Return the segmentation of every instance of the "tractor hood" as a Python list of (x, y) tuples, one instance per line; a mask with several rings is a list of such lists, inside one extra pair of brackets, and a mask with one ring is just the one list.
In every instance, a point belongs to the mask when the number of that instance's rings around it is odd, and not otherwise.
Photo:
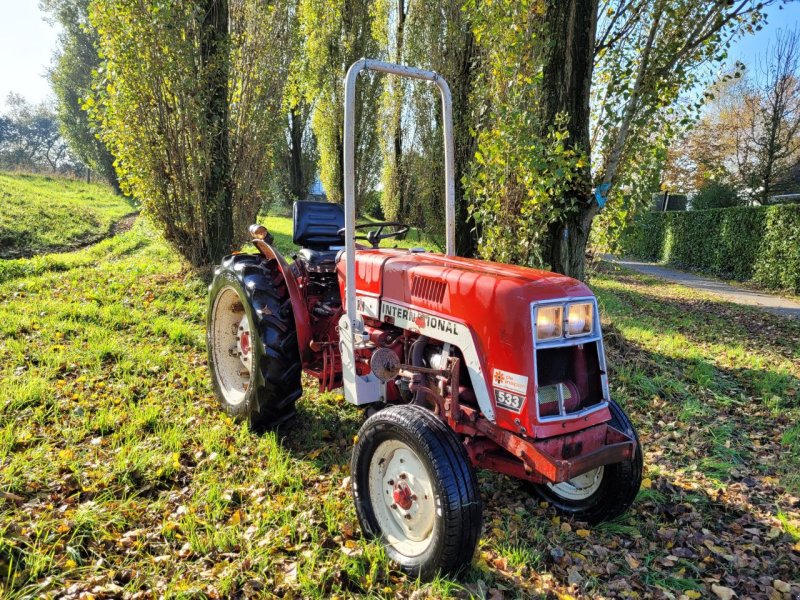
[(580, 281), (555, 273), (524, 267), (424, 252), (416, 253), (399, 250), (358, 250), (357, 255), (357, 292), (426, 308), (456, 316), (470, 317), (474, 311), (499, 311), (506, 314), (511, 306), (528, 308), (530, 302), (593, 296), (588, 287)]
[[(537, 302), (594, 298), (586, 284), (569, 277), (541, 270), (430, 253), (383, 249), (370, 250), (360, 249), (356, 256), (356, 289), (359, 313), (458, 346), (464, 354), (471, 380), (485, 413), (496, 412), (495, 420), (512, 424), (521, 417), (528, 433), (536, 435), (537, 426), (528, 410), (535, 395), (535, 363), (531, 304)], [(517, 413), (485, 408), (493, 399), (493, 385), (499, 379), (514, 380), (514, 388), (526, 405)], [(344, 259), (337, 265), (344, 280)], [(561, 432), (568, 432), (572, 424), (561, 424)]]

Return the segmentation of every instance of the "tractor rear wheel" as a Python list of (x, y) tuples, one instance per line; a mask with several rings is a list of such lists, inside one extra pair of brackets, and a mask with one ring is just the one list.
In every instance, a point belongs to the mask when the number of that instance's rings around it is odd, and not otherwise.
[(352, 491), (357, 514), (363, 531), (367, 537), (381, 539), (389, 557), (411, 576), (429, 579), (440, 573), (455, 572), (471, 561), (481, 530), (481, 503), (476, 477), (462, 444), (454, 432), (438, 417), (421, 406), (405, 405), (386, 408), (371, 416), (360, 429), (351, 460)]
[(642, 481), (643, 458), (638, 436), (630, 420), (619, 405), (612, 400), (609, 404), (612, 418), (609, 424), (633, 438), (636, 443), (634, 456), (630, 459), (622, 462), (599, 467), (565, 482), (556, 484), (533, 485), (535, 492), (559, 511), (562, 515), (591, 523), (609, 520), (623, 513), (631, 506), (637, 495)]
[(215, 391), (223, 409), (235, 419), (248, 419), (254, 429), (273, 428), (295, 415), (295, 401), (302, 395), (300, 361), (294, 319), (286, 285), (275, 260), (268, 261), (259, 255), (241, 254), (226, 257), (216, 270), (209, 291), (209, 304), (207, 314), (207, 337), (208, 359)]

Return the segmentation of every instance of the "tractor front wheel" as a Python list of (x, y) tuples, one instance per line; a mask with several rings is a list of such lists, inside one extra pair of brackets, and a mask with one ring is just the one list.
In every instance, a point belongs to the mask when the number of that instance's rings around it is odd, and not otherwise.
[(611, 519), (625, 512), (631, 505), (637, 496), (642, 480), (643, 462), (642, 451), (637, 434), (630, 420), (619, 405), (611, 400), (609, 407), (612, 415), (611, 426), (625, 433), (636, 441), (634, 457), (622, 462), (599, 467), (565, 482), (555, 484), (533, 485), (535, 492), (559, 511), (562, 515), (591, 523), (595, 523)]
[(453, 573), (471, 561), (481, 530), (481, 502), (475, 475), (462, 444), (456, 435), (441, 419), (422, 407), (404, 405), (390, 407), (376, 413), (365, 422), (358, 434), (351, 461), (351, 481), (356, 510), (363, 532), (367, 537), (381, 540), (389, 557), (411, 576), (429, 579), (440, 573)]
[(242, 254), (226, 257), (216, 270), (209, 292), (209, 305), (207, 315), (207, 337), (208, 359), (215, 391), (222, 407), (232, 417), (248, 420), (254, 429), (274, 428), (294, 415), (296, 401), (302, 394), (300, 361), (294, 319), (286, 285), (274, 259), (269, 261), (258, 255)]

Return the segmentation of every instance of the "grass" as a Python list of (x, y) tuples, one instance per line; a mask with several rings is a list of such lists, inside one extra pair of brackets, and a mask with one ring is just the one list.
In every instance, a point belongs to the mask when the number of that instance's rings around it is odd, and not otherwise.
[(0, 173), (0, 259), (32, 256), (36, 254), (66, 250), (97, 241), (108, 234), (114, 223), (136, 210), (132, 202), (120, 196), (114, 195), (108, 187), (63, 178), (34, 175)]
[[(320, 394), (309, 380), (294, 424), (277, 434), (256, 435), (219, 413), (207, 374), (204, 335), (206, 284), (190, 271), (142, 218), (132, 230), (77, 252), (0, 263), (0, 597), (14, 599), (61, 594), (181, 598), (273, 597), (298, 598), (361, 597), (378, 598), (431, 597), (677, 597), (688, 592), (709, 596), (712, 582), (735, 588), (740, 596), (768, 594), (763, 579), (796, 580), (800, 451), (800, 325), (624, 271), (598, 270), (590, 281), (602, 305), (612, 391), (638, 425), (645, 450), (645, 485), (631, 512), (598, 527), (565, 522), (516, 482), (488, 472), (479, 473), (484, 509), (484, 530), (476, 559), (464, 575), (423, 584), (398, 573), (378, 545), (361, 538), (346, 481), (351, 443), (363, 417), (337, 393)], [(292, 254), (290, 220), (270, 216), (264, 221), (285, 254)]]
[[(265, 226), (273, 236), (278, 249), (288, 257), (294, 252), (295, 247), (292, 240), (292, 218), (272, 214), (260, 217), (259, 222)], [(443, 242), (434, 236), (429, 235), (413, 226), (403, 239), (392, 238), (384, 240), (380, 246), (385, 247), (410, 248), (417, 247), (423, 247), (429, 250), (443, 252)], [(360, 222), (365, 224), (376, 221), (370, 218), (361, 218)], [(370, 246), (366, 241), (358, 241), (365, 246)]]

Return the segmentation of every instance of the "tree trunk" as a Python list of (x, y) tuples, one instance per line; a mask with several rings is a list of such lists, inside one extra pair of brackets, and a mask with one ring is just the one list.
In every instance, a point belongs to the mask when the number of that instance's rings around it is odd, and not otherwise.
[(290, 125), (290, 149), (289, 180), (290, 192), (295, 200), (304, 200), (307, 193), (306, 183), (303, 171), (303, 150), (302, 146), (305, 124), (301, 114), (299, 106), (295, 106), (289, 113)]
[(593, 219), (600, 211), (595, 202), (594, 205), (582, 209), (577, 213), (568, 216), (563, 220), (552, 225), (549, 232), (550, 238), (550, 262), (552, 270), (580, 280), (585, 279), (585, 253)]
[[(394, 107), (393, 140), (393, 156), (392, 156), (398, 204), (395, 219), (402, 220), (405, 215), (405, 208), (407, 204), (405, 196), (408, 191), (405, 182), (402, 152), (402, 115), (403, 99), (402, 95), (394, 100), (399, 104)], [(396, 63), (402, 64), (404, 35), (404, 30), (406, 15), (405, 0), (397, 0), (396, 50), (394, 59)], [(397, 78), (393, 82), (401, 91), (403, 88), (403, 81)]]
[(229, 118), (227, 98), (228, 94), (229, 64), (228, 56), (229, 22), (228, 0), (205, 0), (203, 10), (204, 17), (201, 44), (201, 68), (207, 87), (207, 102), (205, 112), (205, 122), (210, 142), (210, 161), (208, 175), (204, 185), (206, 208), (206, 256), (198, 257), (199, 261), (215, 263), (231, 251), (234, 237), (230, 155), (229, 148)]
[(477, 149), (477, 138), (473, 135), (469, 99), (475, 72), (475, 49), (474, 37), (468, 23), (464, 23), (466, 29), (463, 52), (458, 65), (458, 71), (450, 81), (453, 105), (455, 158), (455, 184), (456, 252), (458, 256), (475, 257), (477, 253), (477, 243), (478, 237), (472, 229), (473, 223), (470, 219), (462, 181), (468, 170)]
[[(568, 145), (590, 157), (590, 93), (593, 67), (598, 0), (548, 0), (545, 19), (549, 42), (544, 58), (542, 91), (543, 135), (554, 122), (557, 115), (563, 113), (570, 115), (566, 127), (569, 134)], [(584, 279), (584, 256), (593, 218), (600, 211), (592, 194), (591, 170), (587, 164), (573, 184), (572, 189), (567, 192), (568, 199), (575, 199), (577, 211), (564, 217), (550, 227), (549, 257), (552, 270), (579, 279)]]

